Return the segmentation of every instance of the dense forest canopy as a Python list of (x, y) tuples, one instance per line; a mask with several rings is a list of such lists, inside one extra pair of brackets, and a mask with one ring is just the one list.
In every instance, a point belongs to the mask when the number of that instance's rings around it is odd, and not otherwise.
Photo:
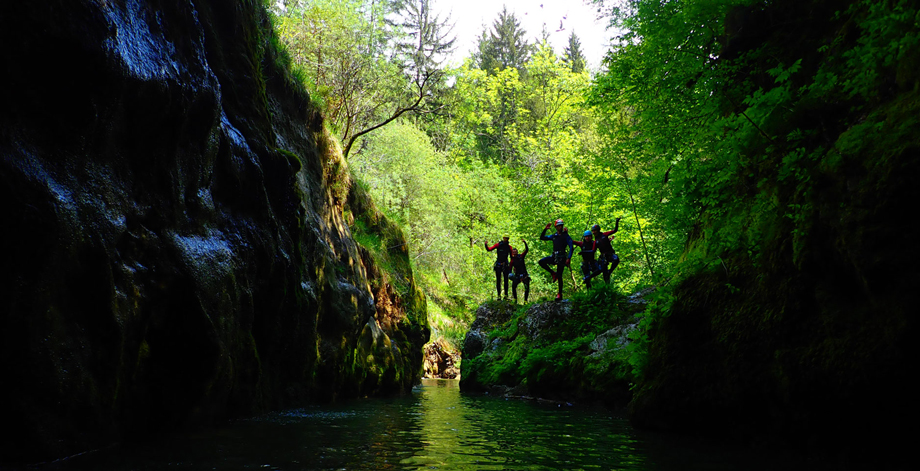
[[(461, 67), (445, 68), (442, 60), (452, 44), (451, 28), (469, 28), (431, 14), (433, 0), (288, 1), (275, 10), (279, 31), (314, 99), (323, 103), (331, 127), (350, 150), (348, 160), (358, 179), (408, 233), (416, 271), (428, 295), (435, 327), (463, 321), (471, 306), (494, 295), (490, 256), (481, 246), (508, 233), (515, 247), (526, 240), (533, 253), (528, 260), (537, 297), (552, 294), (552, 287), (535, 262), (549, 249), (536, 238), (546, 223), (562, 217), (576, 239), (595, 222), (608, 231), (622, 217), (614, 245), (622, 261), (612, 280), (623, 291), (651, 285), (666, 287), (697, 271), (715, 268), (731, 272), (730, 259), (757, 266), (773, 263), (776, 249), (768, 246), (780, 231), (792, 242), (794, 264), (809, 243), (821, 173), (842, 169), (865, 141), (884, 128), (890, 156), (895, 154), (917, 117), (895, 121), (859, 114), (916, 84), (918, 33), (917, 5), (908, 1), (811, 2), (735, 0), (595, 0), (596, 8), (610, 20), (612, 44), (600, 70), (588, 70), (575, 30), (564, 50), (554, 50), (541, 32), (524, 30), (515, 14), (506, 9), (481, 32), (478, 44)], [(665, 288), (654, 303), (664, 311), (669, 298)], [(585, 289), (573, 275), (566, 289)], [(836, 118), (839, 110), (860, 118)]]
[[(483, 242), (495, 243), (507, 232), (514, 246), (523, 249), (523, 238), (533, 250), (528, 260), (532, 271), (544, 248), (536, 238), (547, 221), (563, 218), (578, 235), (594, 222), (611, 228), (615, 217), (626, 215), (627, 196), (615, 173), (598, 157), (601, 144), (597, 131), (597, 112), (585, 102), (592, 81), (576, 32), (571, 33), (567, 49), (556, 52), (538, 32), (525, 31), (514, 13), (506, 8), (482, 33), (477, 47), (462, 66), (446, 69), (442, 64), (453, 42), (452, 28), (467, 27), (433, 15), (430, 0), (407, 2), (288, 2), (284, 10), (276, 10), (280, 33), (313, 95), (324, 104), (331, 127), (346, 145), (357, 132), (387, 124), (359, 137), (347, 158), (358, 179), (408, 232), (417, 275), (424, 279), (434, 319), (443, 308), (457, 316), (492, 294), (491, 256), (483, 248)], [(617, 248), (632, 264), (616, 279), (623, 287), (638, 284), (648, 270), (640, 253), (637, 223), (621, 232)], [(535, 294), (550, 293), (549, 279), (534, 280)], [(638, 223), (647, 224), (646, 218), (639, 214)]]

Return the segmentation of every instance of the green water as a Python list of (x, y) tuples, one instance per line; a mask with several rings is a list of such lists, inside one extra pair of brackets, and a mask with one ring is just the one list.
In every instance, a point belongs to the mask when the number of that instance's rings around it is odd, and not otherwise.
[(409, 395), (390, 399), (369, 399), (288, 411), (237, 422), (230, 426), (193, 435), (104, 451), (60, 465), (69, 469), (130, 470), (548, 470), (711, 470), (790, 469), (756, 455), (690, 439), (638, 433), (624, 420), (602, 409), (461, 393), (455, 380), (426, 380)]

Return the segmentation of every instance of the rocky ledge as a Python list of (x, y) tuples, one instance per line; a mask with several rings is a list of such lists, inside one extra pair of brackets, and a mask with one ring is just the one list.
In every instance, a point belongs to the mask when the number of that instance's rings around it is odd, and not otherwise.
[(464, 342), (461, 387), (466, 390), (490, 391), (508, 395), (559, 400), (579, 400), (600, 401), (615, 407), (625, 407), (631, 396), (629, 388), (632, 378), (632, 368), (629, 364), (626, 346), (630, 341), (628, 336), (637, 326), (636, 316), (643, 308), (642, 298), (622, 296), (609, 287), (602, 287), (564, 301), (537, 303), (523, 307), (504, 302), (489, 302), (480, 306)]

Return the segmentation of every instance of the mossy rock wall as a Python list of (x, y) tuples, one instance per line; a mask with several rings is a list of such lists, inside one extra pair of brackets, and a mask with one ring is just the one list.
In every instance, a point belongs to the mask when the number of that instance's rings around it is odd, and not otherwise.
[[(123, 439), (316, 400), (405, 391), (420, 379), (422, 347), (429, 336), (424, 304), (417, 292), (387, 290), (388, 273), (371, 268), (374, 262), (356, 242), (343, 214), (351, 183), (335, 142), (324, 130), (322, 115), (290, 73), (261, 1), (127, 1), (53, 0), (45, 2), (4, 2), (0, 7), (0, 42), (4, 49), (0, 95), (0, 244), (0, 414), (12, 435), (0, 444), (0, 462), (53, 459)], [(412, 279), (406, 254), (392, 254), (407, 266), (401, 276)]]
[[(799, 163), (802, 180), (785, 179), (776, 172), (785, 156), (776, 146), (747, 149), (761, 166), (742, 168), (740, 175), (757, 174), (764, 178), (756, 187), (739, 185), (738, 201), (753, 202), (757, 196), (771, 195), (774, 210), (752, 216), (741, 237), (758, 249), (722, 251), (705, 236), (718, 232), (725, 221), (706, 210), (688, 244), (687, 257), (717, 261), (686, 276), (675, 290), (673, 306), (649, 330), (649, 363), (631, 406), (632, 422), (643, 427), (743, 437), (770, 437), (808, 446), (848, 447), (880, 456), (905, 445), (902, 429), (918, 417), (907, 382), (918, 358), (917, 321), (920, 254), (916, 204), (920, 199), (920, 188), (915, 181), (920, 169), (920, 72), (904, 67), (920, 57), (920, 49), (902, 49), (903, 60), (867, 73), (878, 74), (878, 86), (863, 97), (840, 94), (838, 102), (809, 100), (807, 94), (761, 131), (772, 136), (783, 136), (798, 130), (815, 137), (801, 144), (817, 158)], [(850, 54), (865, 38), (857, 27), (861, 13), (841, 14), (848, 7), (831, 2), (781, 2), (752, 6), (746, 17), (752, 33), (735, 41), (754, 56), (790, 64), (802, 58), (801, 80), (810, 80), (818, 67)], [(769, 76), (755, 61), (750, 61), (738, 76)]]

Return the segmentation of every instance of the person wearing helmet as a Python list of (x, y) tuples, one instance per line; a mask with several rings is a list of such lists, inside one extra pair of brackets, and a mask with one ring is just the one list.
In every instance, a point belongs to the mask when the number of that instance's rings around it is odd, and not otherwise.
[[(545, 234), (553, 224), (547, 224), (540, 236), (540, 240), (552, 241), (553, 247), (553, 254), (543, 258), (538, 262), (540, 266), (551, 274), (553, 282), (558, 282), (558, 292), (555, 300), (560, 300), (562, 297), (563, 281), (562, 277), (565, 265), (569, 265), (573, 250), (573, 242), (566, 230), (562, 219), (555, 220), (556, 233), (548, 236)], [(568, 254), (564, 251), (568, 246)], [(555, 270), (549, 267), (555, 265)]]
[(583, 234), (583, 241), (573, 241), (573, 244), (581, 247), (580, 255), (583, 259), (581, 266), (581, 270), (583, 274), (583, 281), (588, 289), (591, 287), (590, 279), (600, 272), (600, 267), (595, 258), (595, 254), (597, 250), (597, 242), (593, 240), (593, 236), (591, 230), (586, 230)]
[(507, 276), (512, 280), (512, 293), (516, 304), (518, 299), (516, 288), (522, 281), (525, 287), (524, 296), (524, 302), (528, 302), (529, 293), (529, 289), (531, 278), (527, 271), (524, 258), (529, 251), (528, 243), (523, 239), (520, 240), (524, 243), (524, 251), (520, 253), (514, 248), (511, 249), (511, 266), (513, 273)]
[(612, 231), (602, 232), (599, 225), (595, 224), (591, 230), (597, 243), (597, 249), (600, 253), (598, 264), (598, 270), (590, 276), (592, 277), (603, 272), (605, 283), (609, 283), (611, 272), (616, 268), (619, 263), (619, 259), (611, 245), (611, 240), (610, 236), (616, 233), (618, 229), (619, 222), (621, 218), (616, 218), (615, 227)]
[(497, 259), (493, 266), (496, 277), (496, 282), (497, 298), (501, 299), (502, 293), (502, 280), (504, 280), (504, 288), (505, 298), (507, 298), (508, 290), (508, 281), (507, 276), (510, 271), (509, 257), (512, 249), (509, 242), (510, 235), (504, 234), (501, 241), (495, 244), (490, 247), (486, 240), (484, 243), (486, 250), (490, 252), (497, 249)]

